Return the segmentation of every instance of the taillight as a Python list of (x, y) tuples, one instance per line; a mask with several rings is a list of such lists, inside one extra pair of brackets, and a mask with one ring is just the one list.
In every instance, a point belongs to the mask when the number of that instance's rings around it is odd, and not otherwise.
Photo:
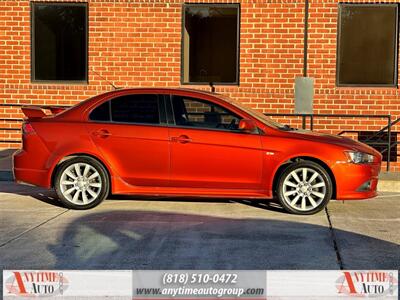
[(35, 133), (35, 131), (33, 127), (30, 123), (24, 123), (22, 126), (22, 133), (25, 134), (31, 134)]

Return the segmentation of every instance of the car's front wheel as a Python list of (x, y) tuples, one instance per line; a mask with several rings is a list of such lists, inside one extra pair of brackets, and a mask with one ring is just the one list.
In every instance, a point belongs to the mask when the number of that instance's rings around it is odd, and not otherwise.
[(318, 164), (310, 161), (301, 161), (292, 164), (287, 167), (281, 175), (277, 187), (277, 193), (278, 199), (284, 209), (291, 213), (305, 215), (313, 214), (322, 210), (329, 202), (332, 196), (332, 181), (326, 170)]
[(108, 195), (109, 191), (109, 181), (107, 172), (103, 166), (97, 161), (89, 157), (76, 157), (62, 162), (57, 171), (54, 183), (56, 192), (60, 200), (66, 207), (74, 209), (88, 209), (96, 206), (102, 202)]

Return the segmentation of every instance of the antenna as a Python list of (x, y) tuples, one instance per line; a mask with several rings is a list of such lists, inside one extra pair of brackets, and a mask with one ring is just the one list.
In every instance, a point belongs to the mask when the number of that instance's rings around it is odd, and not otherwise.
[(212, 93), (215, 93), (215, 88), (213, 84), (213, 82), (209, 82), (209, 83), (211, 90)]
[(91, 69), (93, 73), (94, 73), (99, 76), (99, 77), (105, 81), (109, 84), (116, 90), (120, 89), (120, 87), (117, 87), (113, 84), (114, 83), (108, 80), (99, 73), (96, 71), (95, 71), (93, 67)]

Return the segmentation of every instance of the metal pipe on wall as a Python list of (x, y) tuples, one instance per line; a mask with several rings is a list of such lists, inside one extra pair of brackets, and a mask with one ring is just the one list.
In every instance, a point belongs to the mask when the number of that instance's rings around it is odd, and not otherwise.
[(308, 57), (308, 27), (309, 9), (309, 0), (305, 0), (305, 6), (304, 25), (304, 56), (303, 75), (305, 77), (307, 77), (307, 71)]

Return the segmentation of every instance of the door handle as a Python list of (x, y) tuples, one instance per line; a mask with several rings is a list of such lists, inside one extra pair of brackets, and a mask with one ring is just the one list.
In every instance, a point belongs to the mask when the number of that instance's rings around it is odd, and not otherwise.
[(178, 137), (172, 137), (171, 140), (173, 142), (178, 142), (184, 144), (188, 143), (192, 141), (192, 139), (185, 135), (182, 135)]
[(93, 136), (101, 138), (108, 138), (106, 137), (111, 136), (111, 134), (108, 130), (104, 129), (99, 129), (101, 130), (94, 131), (92, 134)]

